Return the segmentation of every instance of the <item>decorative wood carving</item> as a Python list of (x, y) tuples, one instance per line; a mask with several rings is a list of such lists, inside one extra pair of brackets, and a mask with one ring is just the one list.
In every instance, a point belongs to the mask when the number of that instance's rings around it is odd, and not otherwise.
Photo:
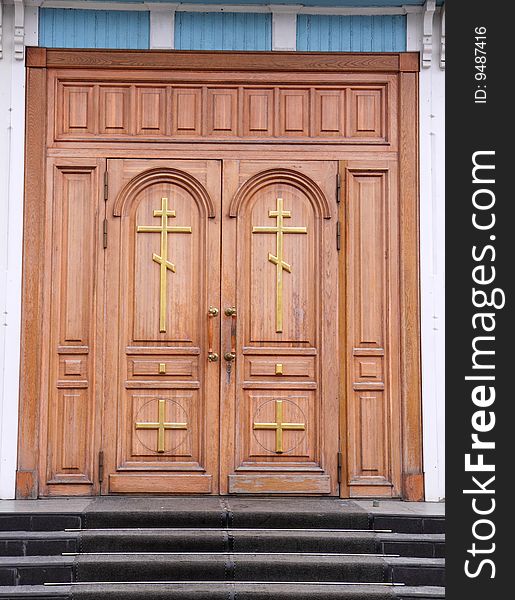
[[(104, 141), (126, 139), (136, 136), (140, 139), (167, 141), (176, 138), (196, 140), (256, 140), (265, 138), (269, 140), (315, 140), (348, 143), (392, 144), (393, 138), (386, 123), (394, 124), (395, 113), (386, 104), (387, 89), (393, 84), (387, 81), (373, 87), (366, 85), (350, 85), (310, 86), (300, 89), (277, 85), (266, 88), (259, 86), (243, 85), (228, 87), (212, 85), (206, 86), (154, 85), (124, 78), (116, 85), (106, 85), (92, 79), (79, 83), (60, 76), (57, 81), (57, 110), (54, 141)], [(98, 121), (93, 117), (98, 114)]]

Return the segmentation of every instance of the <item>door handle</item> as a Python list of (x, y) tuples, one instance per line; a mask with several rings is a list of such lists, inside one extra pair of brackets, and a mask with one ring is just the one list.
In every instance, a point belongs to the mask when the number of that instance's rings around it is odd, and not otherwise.
[(231, 362), (235, 360), (236, 356), (236, 321), (237, 311), (235, 307), (229, 307), (224, 310), (226, 316), (231, 317), (231, 351), (224, 353), (224, 358), (227, 362)]
[(219, 312), (218, 308), (210, 306), (208, 312), (208, 359), (210, 362), (214, 362), (218, 361), (218, 353), (214, 352), (213, 345), (213, 336), (214, 338), (213, 329), (213, 319), (218, 316)]

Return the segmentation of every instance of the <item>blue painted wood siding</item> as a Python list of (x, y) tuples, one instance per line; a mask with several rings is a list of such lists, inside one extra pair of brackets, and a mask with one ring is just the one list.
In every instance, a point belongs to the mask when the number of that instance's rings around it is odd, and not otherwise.
[(150, 37), (150, 21), (148, 11), (86, 10), (41, 8), (39, 14), (39, 45), (45, 47), (64, 48), (148, 49)]
[(406, 50), (406, 30), (407, 26), (406, 17), (402, 15), (356, 16), (310, 15), (298, 15), (297, 24), (297, 51), (372, 52), (398, 52)]
[(181, 50), (236, 50), (259, 51), (271, 50), (272, 40), (272, 19), (270, 13), (236, 13), (214, 12), (209, 13), (189, 12), (177, 12), (175, 16), (175, 48)]
[[(187, 4), (244, 5), (262, 5), (277, 4), (331, 7), (400, 7), (406, 5), (417, 5), (422, 6), (426, 0), (183, 0)], [(125, 2), (138, 4), (142, 4), (145, 0), (96, 0), (104, 2)], [(164, 3), (174, 3), (178, 0), (152, 0), (153, 2)], [(442, 4), (444, 0), (437, 0), (437, 4)]]

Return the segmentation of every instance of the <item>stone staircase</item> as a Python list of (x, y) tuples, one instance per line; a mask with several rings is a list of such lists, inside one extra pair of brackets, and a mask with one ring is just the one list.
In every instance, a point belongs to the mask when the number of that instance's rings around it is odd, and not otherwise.
[[(383, 600), (395, 598), (419, 600), (444, 598), (444, 518), (437, 516), (367, 511), (350, 501), (312, 498), (255, 499), (241, 498), (110, 498), (90, 500), (82, 511), (71, 511), (64, 500), (40, 501), (38, 510), (30, 509), (32, 501), (17, 502), (15, 512), (0, 511), (0, 598), (111, 600), (202, 600), (323, 600), (328, 599)], [(51, 502), (52, 511), (44, 512)]]

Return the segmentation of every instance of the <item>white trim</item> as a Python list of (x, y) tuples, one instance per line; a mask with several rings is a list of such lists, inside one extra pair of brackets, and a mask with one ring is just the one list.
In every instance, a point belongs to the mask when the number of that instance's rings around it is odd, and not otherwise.
[(441, 7), (440, 30), (440, 68), (445, 71), (446, 57), (446, 40), (445, 17), (445, 4)]
[(431, 66), (431, 63), (433, 51), (433, 29), (434, 15), (436, 8), (436, 0), (426, 0), (423, 9), (423, 36), (422, 59), (422, 67), (427, 68)]
[(287, 12), (283, 11), (277, 12), (272, 12), (272, 50), (277, 51), (295, 51), (297, 46), (297, 14), (294, 12)]
[(0, 59), (2, 59), (3, 53), (3, 0), (0, 0)]
[[(438, 501), (445, 497), (445, 293), (445, 124), (445, 105), (444, 101), (445, 73), (439, 68), (438, 45), (434, 45), (431, 66), (421, 70), (419, 94), (420, 128), (420, 253), (421, 309), (422, 381), (423, 438), (425, 482), (425, 500)], [(408, 15), (407, 30), (407, 50), (420, 51), (423, 44), (423, 15)], [(436, 22), (435, 36), (439, 27)]]
[(175, 14), (175, 10), (178, 4), (154, 4), (150, 9), (150, 49), (174, 49)]
[[(15, 11), (13, 5), (4, 6), (4, 27), (10, 34), (4, 38), (4, 57), (0, 64), (0, 145), (0, 498), (14, 498), (17, 455), (18, 413), (21, 319), (21, 286), (23, 218), (24, 148), (25, 124), (25, 60), (16, 59), (13, 36)], [(26, 26), (30, 33), (26, 41), (32, 40), (38, 25), (33, 22), (38, 12), (30, 8), (26, 14)]]
[(14, 0), (15, 13), (14, 22), (14, 57), (18, 60), (23, 60), (25, 53), (24, 37), (25, 37), (24, 31), (25, 11), (24, 0)]
[[(237, 12), (254, 13), (295, 12), (299, 14), (344, 15), (403, 15), (421, 13), (424, 7), (410, 5), (398, 7), (379, 7), (375, 6), (363, 7), (308, 7), (300, 5), (283, 5), (279, 4), (255, 5), (198, 4), (178, 3), (174, 10), (184, 12)], [(137, 3), (99, 2), (84, 0), (26, 0), (26, 4), (38, 6), (45, 8), (70, 8), (90, 10), (113, 10), (136, 11), (147, 11), (152, 10), (156, 7), (163, 7), (164, 3), (146, 2)], [(172, 4), (164, 6), (175, 6)]]

